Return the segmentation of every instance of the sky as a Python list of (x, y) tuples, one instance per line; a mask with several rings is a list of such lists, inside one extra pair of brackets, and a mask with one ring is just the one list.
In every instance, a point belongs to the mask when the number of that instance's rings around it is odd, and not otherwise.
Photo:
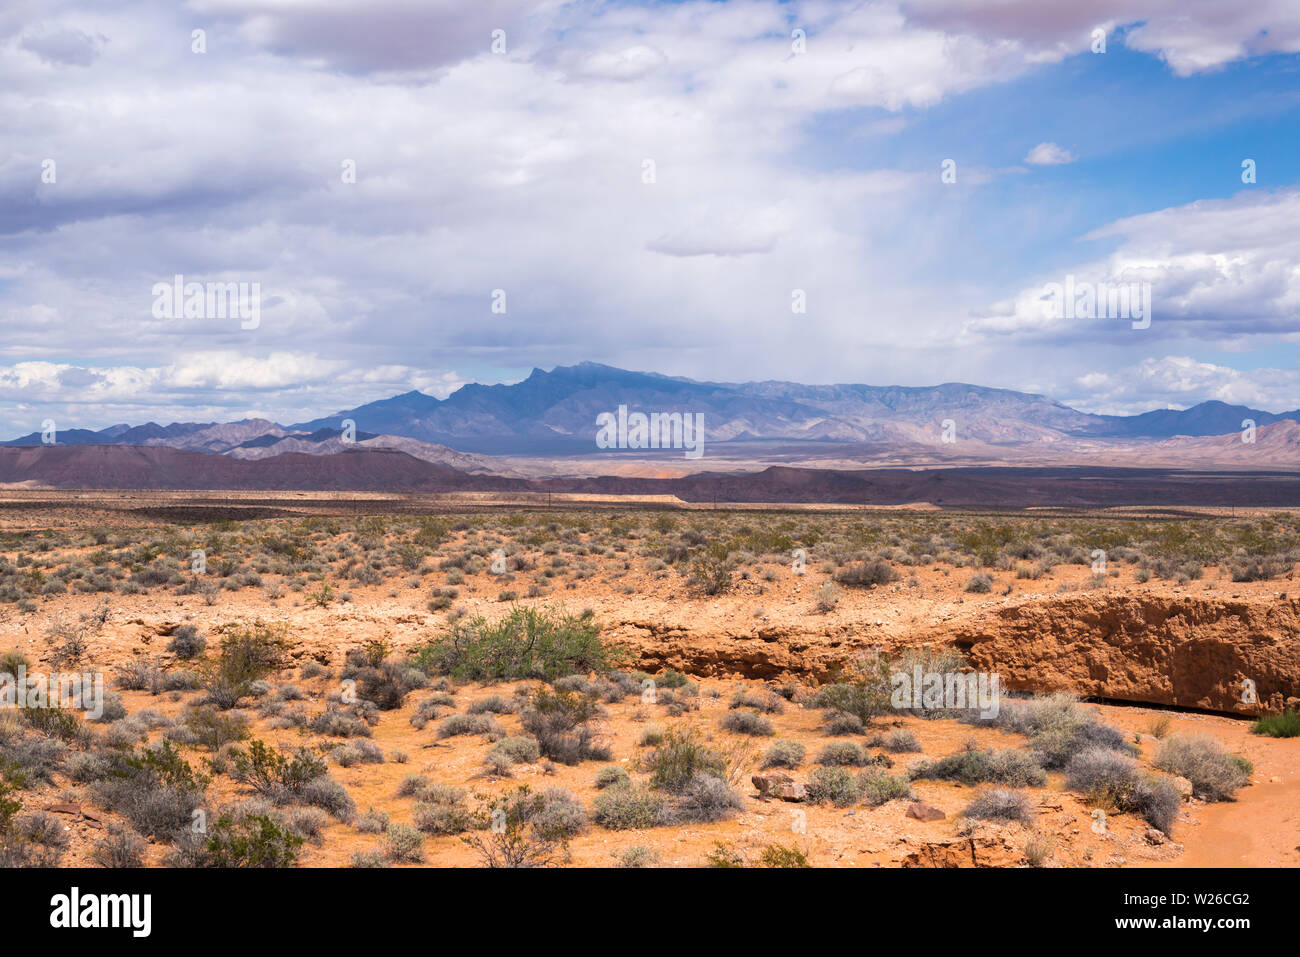
[[(443, 397), (467, 382), (514, 382), (537, 368), (587, 361), (706, 380), (923, 385), (959, 381), (1046, 394), (1086, 412), (1131, 413), (1216, 399), (1280, 412), (1300, 406), (1300, 3), (1145, 0), (1045, 4), (1037, 0), (622, 2), (528, 0), (5, 0), (0, 26), (0, 432), (180, 421), (305, 420), (413, 389)], [(257, 319), (159, 305), (177, 275), (187, 284), (245, 283)], [(1051, 289), (1125, 285), (1150, 313), (1091, 316), (1055, 305)]]

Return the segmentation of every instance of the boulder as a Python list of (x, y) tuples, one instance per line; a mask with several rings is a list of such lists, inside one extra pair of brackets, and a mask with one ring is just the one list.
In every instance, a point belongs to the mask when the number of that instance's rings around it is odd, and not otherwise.
[(787, 773), (778, 771), (756, 774), (750, 779), (762, 798), (777, 798), (785, 801), (798, 802), (806, 799), (806, 787)]
[(923, 822), (931, 822), (946, 819), (946, 814), (940, 810), (930, 805), (920, 801), (916, 801), (910, 804), (906, 812), (907, 816)]

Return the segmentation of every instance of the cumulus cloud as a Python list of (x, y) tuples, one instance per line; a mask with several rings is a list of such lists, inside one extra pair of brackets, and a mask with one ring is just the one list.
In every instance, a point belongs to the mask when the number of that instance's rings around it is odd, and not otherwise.
[(1300, 403), (1300, 370), (1267, 368), (1247, 372), (1185, 356), (1165, 356), (1145, 359), (1138, 363), (1113, 371), (1088, 373), (1065, 387), (1062, 394), (1091, 411), (1112, 414), (1131, 414), (1155, 408), (1185, 408), (1211, 399), (1277, 413), (1294, 410)]
[(1077, 157), (1068, 150), (1053, 142), (1042, 142), (1029, 151), (1025, 158), (1026, 162), (1035, 165), (1062, 165), (1074, 162)]
[(1253, 56), (1300, 52), (1300, 8), (1288, 0), (1267, 0), (1246, 4), (1225, 4), (1215, 0), (1096, 0), (1087, 4), (1043, 3), (1033, 0), (998, 0), (974, 5), (964, 0), (903, 0), (902, 7), (911, 21), (945, 29), (966, 31), (978, 36), (994, 36), (1032, 44), (1045, 52), (1054, 50), (1063, 55), (1093, 48), (1093, 31), (1101, 29), (1113, 41), (1118, 39), (1130, 48), (1160, 57), (1180, 77), (1213, 70)]
[[(25, 424), (37, 405), (61, 409), (87, 424), (161, 417), (218, 417), (271, 408), (281, 420), (303, 419), (414, 388), (443, 395), (467, 381), (587, 359), (712, 379), (765, 375), (821, 381), (936, 376), (1029, 386), (1043, 355), (992, 356), (999, 343), (1060, 342), (1063, 330), (1017, 293), (963, 325), (971, 307), (1017, 285), (948, 276), (966, 253), (978, 195), (1024, 147), (983, 167), (962, 158), (958, 184), (939, 183), (943, 142), (896, 154), (892, 138), (924, 124), (925, 112), (971, 92), (1022, 79), (1085, 48), (1096, 18), (1119, 40), (1166, 58), (1175, 72), (1289, 47), (1293, 18), (1286, 8), (1215, 13), (1194, 2), (1179, 33), (1169, 4), (1146, 3), (1144, 27), (1105, 4), (1095, 17), (1065, 5), (893, 2), (567, 3), (556, 0), (373, 0), (363, 12), (346, 0), (193, 0), (188, 5), (19, 0), (0, 9), (0, 121), (8, 147), (0, 163), (0, 390)], [(1294, 296), (1286, 222), (1261, 206), (1271, 237), (1249, 213), (1133, 217), (1085, 239), (1118, 249), (1079, 267), (1080, 274), (1160, 280), (1152, 337), (1171, 335), (1164, 320), (1181, 316), (1210, 336), (1236, 335), (1254, 322), (1283, 335)], [(261, 325), (152, 316), (152, 286), (179, 273), (191, 281), (260, 283)], [(190, 31), (207, 30), (207, 54), (191, 53)], [(791, 313), (792, 290), (806, 291), (808, 312)], [(851, 148), (826, 148), (841, 121)], [(1238, 51), (1213, 51), (1206, 38), (1215, 31)], [(505, 315), (490, 310), (496, 289), (509, 301)], [(496, 29), (505, 30), (504, 53), (490, 47)], [(41, 180), (46, 159), (57, 166), (56, 180)]]
[(1122, 219), (1084, 235), (1084, 240), (1113, 240), (1118, 247), (1109, 256), (1046, 276), (965, 323), (966, 337), (1003, 336), (1042, 337), (1064, 341), (1103, 335), (1119, 335), (1132, 328), (1124, 315), (1104, 313), (1097, 307), (1090, 316), (1072, 310), (1068, 315), (1060, 307), (1061, 286), (1083, 291), (1149, 287), (1152, 305), (1150, 328), (1133, 329), (1134, 334), (1162, 339), (1195, 336), (1240, 344), (1244, 338), (1269, 335), (1295, 337), (1300, 306), (1300, 238), (1293, 226), (1300, 214), (1300, 190), (1294, 188), (1269, 192), (1245, 191), (1225, 200), (1203, 201)]

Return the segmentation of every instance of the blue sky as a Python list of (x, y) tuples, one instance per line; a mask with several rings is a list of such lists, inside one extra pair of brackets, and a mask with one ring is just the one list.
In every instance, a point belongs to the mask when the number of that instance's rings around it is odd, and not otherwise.
[[(1089, 412), (1133, 412), (1218, 398), (1278, 411), (1300, 406), (1296, 347), (1300, 310), (1300, 9), (1282, 0), (1237, 7), (1200, 0), (1054, 5), (1023, 1), (601, 3), (594, 0), (372, 0), (364, 24), (345, 0), (192, 0), (182, 3), (17, 0), (0, 14), (0, 321), (0, 432), (20, 434), (53, 417), (62, 428), (155, 420), (306, 419), (414, 388), (442, 396), (468, 381), (514, 381), (536, 367), (588, 360), (709, 380), (782, 379), (916, 385), (955, 380), (1045, 393)], [(152, 289), (177, 274), (201, 283), (259, 283), (261, 320), (251, 329), (225, 318), (155, 316)], [(1146, 283), (1153, 321), (1139, 330), (1121, 318), (1067, 319), (1043, 314), (1042, 290), (1068, 276), (1082, 283)], [(1257, 183), (1241, 182), (1242, 159), (1256, 160)], [(940, 181), (943, 160), (956, 162), (956, 183)], [(1106, 52), (1090, 52), (1096, 28), (1106, 32)], [(490, 311), (496, 289), (505, 292), (505, 314)], [(807, 312), (791, 312), (795, 291), (806, 296)]]

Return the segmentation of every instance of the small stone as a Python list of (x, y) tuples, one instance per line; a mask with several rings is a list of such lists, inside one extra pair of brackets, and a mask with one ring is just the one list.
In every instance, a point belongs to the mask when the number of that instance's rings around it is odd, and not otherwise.
[(1165, 834), (1154, 827), (1150, 827), (1145, 831), (1144, 836), (1147, 842), (1153, 845), (1161, 845), (1167, 842), (1167, 838)]
[(55, 813), (76, 815), (81, 813), (81, 808), (79, 804), (63, 802), (49, 805), (45, 808), (46, 811)]

